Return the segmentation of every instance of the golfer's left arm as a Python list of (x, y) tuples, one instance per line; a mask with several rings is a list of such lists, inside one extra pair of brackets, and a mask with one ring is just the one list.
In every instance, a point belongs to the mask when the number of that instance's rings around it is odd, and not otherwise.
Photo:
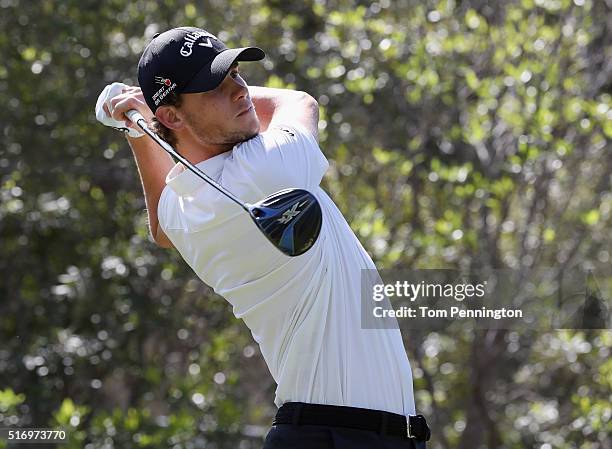
[(317, 101), (310, 95), (305, 92), (288, 89), (283, 89), (254, 86), (249, 86), (249, 92), (261, 125), (260, 132), (265, 132), (269, 126), (276, 123), (281, 124), (287, 124), (296, 123), (307, 129), (318, 142), (318, 128), (319, 110)]

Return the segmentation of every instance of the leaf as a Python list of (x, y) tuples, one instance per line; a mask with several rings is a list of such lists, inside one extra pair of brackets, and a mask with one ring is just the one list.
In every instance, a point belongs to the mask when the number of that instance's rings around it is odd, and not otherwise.
[(599, 210), (595, 209), (593, 209), (583, 214), (582, 219), (583, 222), (588, 225), (592, 226), (598, 223), (600, 216)]

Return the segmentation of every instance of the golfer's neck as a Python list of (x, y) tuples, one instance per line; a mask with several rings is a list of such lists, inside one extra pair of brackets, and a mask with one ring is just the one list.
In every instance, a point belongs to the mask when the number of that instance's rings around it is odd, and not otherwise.
[(187, 141), (179, 141), (177, 147), (177, 151), (193, 164), (196, 164), (233, 149), (233, 144), (211, 145), (203, 144), (199, 142)]

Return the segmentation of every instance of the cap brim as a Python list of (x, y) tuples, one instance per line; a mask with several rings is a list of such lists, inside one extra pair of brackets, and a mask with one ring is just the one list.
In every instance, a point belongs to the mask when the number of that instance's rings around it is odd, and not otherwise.
[(216, 56), (211, 63), (203, 67), (194, 77), (181, 92), (186, 93), (206, 92), (215, 89), (223, 80), (235, 61), (257, 61), (262, 59), (266, 56), (262, 49), (255, 47), (243, 47), (245, 48), (228, 49), (223, 51)]

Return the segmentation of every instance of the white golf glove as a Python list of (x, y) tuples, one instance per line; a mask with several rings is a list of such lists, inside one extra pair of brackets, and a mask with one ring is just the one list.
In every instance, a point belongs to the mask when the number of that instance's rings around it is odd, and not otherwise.
[(95, 106), (96, 119), (104, 125), (127, 133), (130, 137), (137, 138), (144, 136), (144, 133), (136, 129), (128, 127), (126, 121), (118, 121), (112, 118), (103, 108), (104, 104), (107, 104), (108, 110), (112, 112), (111, 100), (122, 93), (122, 89), (128, 87), (126, 84), (117, 82), (111, 84), (106, 86), (100, 94), (97, 100), (96, 107)]

